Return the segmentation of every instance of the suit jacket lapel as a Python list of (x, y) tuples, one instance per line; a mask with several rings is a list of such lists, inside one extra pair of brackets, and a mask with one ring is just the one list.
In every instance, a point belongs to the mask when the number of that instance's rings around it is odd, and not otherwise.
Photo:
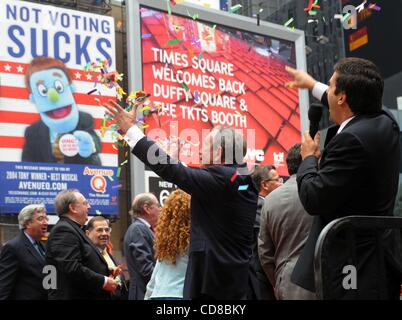
[(79, 227), (79, 225), (75, 223), (75, 222), (68, 218), (65, 219), (75, 228), (75, 229), (84, 241), (90, 245), (96, 253), (101, 260), (101, 261), (105, 263), (106, 267), (107, 265), (107, 263), (103, 257), (101, 253), (98, 249), (86, 235), (83, 230)]
[(327, 131), (326, 138), (324, 143), (324, 147), (328, 146), (327, 145), (331, 140), (337, 133), (338, 130), (340, 126), (338, 125), (333, 125), (329, 127)]
[(21, 236), (24, 242), (24, 244), (29, 253), (42, 265), (44, 265), (45, 261), (45, 258), (41, 256), (27, 237), (24, 233), (23, 230)]

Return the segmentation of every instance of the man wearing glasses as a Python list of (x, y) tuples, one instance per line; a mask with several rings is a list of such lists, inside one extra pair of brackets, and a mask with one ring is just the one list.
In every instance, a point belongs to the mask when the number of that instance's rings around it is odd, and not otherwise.
[(247, 297), (248, 300), (275, 300), (272, 286), (269, 282), (261, 266), (260, 260), (258, 256), (258, 250), (257, 241), (260, 228), (261, 211), (265, 197), (278, 187), (282, 185), (283, 180), (278, 173), (275, 166), (271, 165), (260, 165), (255, 167), (252, 177), (254, 183), (259, 193), (258, 194), (257, 210), (254, 225), (252, 255), (250, 262), (249, 279), (249, 287)]
[(15, 238), (6, 243), (1, 251), (0, 258), (0, 300), (47, 300), (47, 292), (43, 287), (42, 283), (44, 275), (42, 271), (45, 264), (45, 250), (40, 240), (46, 236), (48, 223), (45, 206), (42, 204), (32, 204), (23, 208), (18, 215), (19, 227), (21, 231)]
[(119, 284), (119, 289), (114, 292), (112, 298), (119, 299), (127, 299), (128, 289), (126, 288), (124, 275), (122, 273), (122, 268), (116, 261), (108, 247), (110, 239), (112, 228), (110, 227), (109, 220), (102, 216), (96, 216), (90, 219), (86, 227), (86, 234), (102, 255), (108, 266), (110, 274)]
[(63, 190), (56, 196), (55, 203), (56, 212), (60, 218), (52, 230), (47, 245), (46, 259), (48, 264), (55, 266), (57, 273), (57, 288), (49, 290), (49, 299), (62, 300), (85, 300), (94, 299), (99, 300), (110, 299), (110, 292), (115, 291), (118, 286), (117, 281), (110, 276), (108, 264), (100, 252), (86, 235), (82, 229), (86, 222), (88, 217), (88, 212), (90, 205), (83, 195), (76, 189)]

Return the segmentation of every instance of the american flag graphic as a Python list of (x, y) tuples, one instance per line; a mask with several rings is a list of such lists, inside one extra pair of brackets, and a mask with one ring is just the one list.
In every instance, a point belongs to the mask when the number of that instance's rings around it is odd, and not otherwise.
[[(100, 104), (116, 97), (115, 91), (95, 81), (100, 79), (100, 74), (85, 74), (84, 69), (86, 63), (98, 60), (109, 60), (110, 66), (109, 71), (115, 71), (115, 46), (114, 19), (111, 17), (23, 1), (3, 0), (0, 3), (0, 161), (15, 162), (21, 162), (21, 157), (24, 144), (24, 134), (27, 127), (39, 120), (40, 116), (35, 105), (29, 101), (29, 93), (24, 80), (26, 69), (35, 56), (47, 56), (64, 60), (66, 65), (69, 69), (72, 82), (75, 88), (74, 97), (79, 110), (90, 114), (94, 119), (94, 127), (102, 142), (100, 154), (102, 166), (117, 166), (118, 162), (117, 150), (113, 144), (111, 132), (105, 132), (102, 138), (101, 131), (101, 126), (104, 115), (104, 109)], [(97, 91), (90, 94), (86, 94), (94, 89), (96, 84)], [(94, 99), (100, 99), (100, 103)]]
[[(25, 129), (30, 125), (41, 119), (36, 109), (35, 105), (28, 100), (29, 96), (28, 90), (25, 86), (24, 79), (25, 71), (28, 63), (22, 63), (8, 60), (0, 60), (0, 161), (20, 162), (24, 140)], [(85, 74), (83, 69), (69, 69), (72, 80), (76, 90), (74, 96), (79, 109), (92, 115), (94, 119), (94, 127), (102, 142), (100, 155), (102, 166), (117, 166), (118, 162), (117, 148), (114, 146), (110, 131), (105, 132), (103, 138), (101, 136), (101, 126), (104, 115), (104, 109), (95, 98), (102, 103), (115, 98), (115, 89), (110, 89), (95, 81), (100, 80), (100, 75), (89, 74)], [(89, 95), (87, 93), (93, 90), (95, 87), (97, 91)]]

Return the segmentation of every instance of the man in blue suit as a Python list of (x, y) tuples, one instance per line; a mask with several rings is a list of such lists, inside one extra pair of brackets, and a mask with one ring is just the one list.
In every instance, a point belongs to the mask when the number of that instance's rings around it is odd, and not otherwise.
[(131, 213), (133, 220), (124, 237), (124, 250), (130, 277), (129, 296), (129, 300), (143, 300), (145, 295), (147, 284), (151, 278), (152, 273), (156, 262), (154, 255), (154, 233), (161, 207), (155, 195), (148, 193), (140, 193), (134, 199), (132, 205)]
[(257, 207), (257, 197), (258, 193), (249, 174), (245, 174), (247, 169), (243, 161), (247, 148), (245, 141), (239, 130), (219, 127), (212, 129), (203, 142), (201, 158), (202, 169), (187, 167), (171, 158), (153, 142), (147, 139), (137, 126), (133, 126), (134, 116), (115, 103), (111, 101), (104, 105), (117, 122), (134, 154), (157, 174), (165, 180), (174, 183), (180, 188), (191, 195), (191, 222), (189, 258), (184, 287), (184, 299), (246, 299), (248, 284), (249, 263), (252, 252), (253, 230)]
[(48, 221), (44, 205), (38, 204), (33, 204), (25, 207), (21, 210), (18, 216), (19, 226), (21, 231), (16, 237), (5, 244), (0, 253), (0, 300), (47, 300), (47, 292), (44, 288), (42, 283), (44, 275), (42, 272), (45, 265), (45, 250), (40, 240), (46, 236)]

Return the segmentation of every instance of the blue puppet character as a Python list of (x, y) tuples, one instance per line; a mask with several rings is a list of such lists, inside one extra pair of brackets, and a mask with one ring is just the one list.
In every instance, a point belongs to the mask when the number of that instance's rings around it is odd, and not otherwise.
[[(38, 57), (33, 59), (27, 67), (25, 78), (25, 83), (30, 93), (29, 100), (35, 104), (41, 119), (27, 128), (25, 132), (25, 143), (22, 154), (22, 161), (35, 162), (45, 162), (76, 163), (101, 165), (99, 154), (101, 144), (99, 136), (94, 131), (92, 115), (79, 111), (73, 95), (74, 89), (69, 72), (62, 61), (48, 57)], [(64, 141), (70, 142), (70, 146), (61, 143)], [(70, 147), (73, 140), (73, 148)]]

